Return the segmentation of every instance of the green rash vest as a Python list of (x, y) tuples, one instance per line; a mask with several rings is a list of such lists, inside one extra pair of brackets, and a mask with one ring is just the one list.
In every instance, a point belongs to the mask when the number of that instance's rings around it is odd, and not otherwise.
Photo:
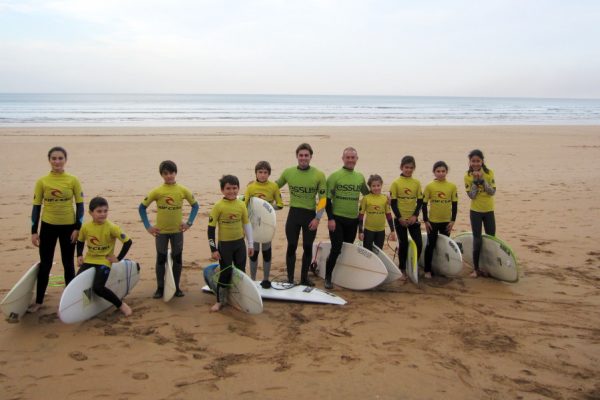
[(338, 216), (353, 219), (358, 217), (359, 209), (359, 202), (360, 194), (367, 195), (369, 191), (362, 173), (347, 169), (343, 167), (331, 174), (327, 180), (327, 197), (332, 201), (332, 209), (334, 216)]
[(313, 167), (309, 167), (305, 171), (296, 166), (285, 169), (276, 183), (281, 188), (287, 183), (289, 187), (290, 197), (290, 207), (301, 208), (311, 210), (316, 210), (316, 196), (320, 199), (325, 197), (326, 189), (326, 181), (324, 173)]

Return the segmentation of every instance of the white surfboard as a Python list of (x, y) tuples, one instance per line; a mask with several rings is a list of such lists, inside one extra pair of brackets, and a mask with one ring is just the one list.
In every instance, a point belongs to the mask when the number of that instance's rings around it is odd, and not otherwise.
[[(343, 305), (347, 303), (344, 299), (332, 293), (313, 287), (301, 285), (290, 285), (286, 283), (274, 282), (271, 283), (272, 287), (269, 289), (262, 288), (259, 281), (255, 281), (255, 284), (262, 299), (297, 302), (326, 304)], [(211, 290), (207, 284), (201, 289), (206, 292), (211, 292)]]
[[(462, 255), (456, 242), (447, 236), (440, 234), (439, 233), (433, 254), (432, 263), (432, 269), (434, 274), (449, 277), (459, 276), (462, 271), (463, 266), (462, 261)], [(419, 259), (419, 266), (424, 267), (425, 263), (425, 251), (428, 241), (427, 233), (422, 232), (423, 250)]]
[(39, 268), (39, 263), (36, 263), (28, 269), (28, 270), (19, 280), (6, 295), (0, 304), (0, 307), (5, 316), (12, 321), (16, 321), (23, 316), (26, 312), (33, 299), (36, 285)]
[[(374, 244), (372, 252), (379, 257), (382, 262), (386, 268), (388, 273), (387, 277), (382, 284), (386, 284), (394, 281), (401, 278), (403, 274), (393, 260), (381, 249)], [(362, 246), (364, 242), (360, 241), (356, 241), (355, 244)]]
[(249, 199), (248, 208), (248, 213), (253, 232), (253, 240), (257, 243), (266, 243), (271, 242), (275, 234), (276, 228), (276, 215), (273, 206), (263, 199), (257, 197), (253, 197)]
[(418, 251), (416, 244), (409, 234), (408, 254), (406, 260), (406, 273), (410, 280), (416, 285), (418, 285), (418, 261), (417, 257)]
[(173, 263), (171, 251), (168, 251), (167, 262), (165, 268), (164, 284), (163, 295), (163, 302), (169, 302), (173, 298), (176, 291), (176, 286), (173, 271)]
[[(84, 321), (93, 317), (114, 305), (93, 293), (92, 286), (95, 273), (95, 268), (90, 268), (74, 278), (65, 289), (62, 295), (59, 306), (59, 318), (65, 323), (75, 323)], [(112, 265), (110, 274), (105, 287), (111, 289), (120, 300), (127, 295), (139, 280), (140, 268), (138, 263), (126, 259)]]
[[(251, 314), (260, 314), (263, 310), (263, 304), (262, 299), (254, 281), (242, 271), (236, 268), (233, 268), (233, 274), (231, 282), (231, 286), (228, 291), (227, 302), (239, 310)], [(219, 264), (215, 263), (206, 267), (206, 268), (214, 266)]]
[[(481, 270), (488, 273), (492, 277), (499, 280), (513, 283), (518, 281), (519, 277), (519, 270), (516, 255), (507, 243), (496, 237), (483, 234), (482, 237), (483, 241), (480, 256), (479, 265)], [(473, 236), (471, 232), (464, 232), (453, 238), (461, 249), (464, 261), (473, 266)]]
[[(355, 290), (367, 290), (375, 287), (384, 282), (388, 275), (387, 270), (380, 258), (365, 248), (349, 243), (343, 243), (342, 250), (337, 260), (332, 276), (332, 283), (345, 288)], [(313, 261), (316, 265), (316, 274), (324, 279), (326, 271), (326, 261), (331, 249), (331, 242), (313, 243)]]

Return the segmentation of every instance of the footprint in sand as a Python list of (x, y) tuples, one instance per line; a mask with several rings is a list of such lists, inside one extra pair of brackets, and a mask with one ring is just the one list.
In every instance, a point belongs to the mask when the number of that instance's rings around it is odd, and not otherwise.
[(69, 357), (77, 361), (84, 361), (88, 359), (88, 358), (86, 355), (79, 351), (74, 351), (70, 353), (69, 352)]
[(145, 380), (149, 378), (149, 376), (147, 373), (141, 372), (137, 372), (132, 375), (132, 378), (136, 380)]
[(59, 335), (55, 333), (49, 333), (45, 335), (45, 338), (50, 339), (55, 339), (59, 337)]

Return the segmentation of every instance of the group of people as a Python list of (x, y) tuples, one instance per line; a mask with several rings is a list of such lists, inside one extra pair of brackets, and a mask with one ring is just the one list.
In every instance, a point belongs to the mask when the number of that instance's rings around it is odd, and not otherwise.
[[(259, 252), (263, 252), (263, 288), (270, 288), (271, 243), (254, 243), (247, 207), (250, 198), (258, 196), (280, 210), (283, 206), (280, 189), (287, 184), (289, 191), (289, 213), (285, 224), (287, 280), (294, 283), (297, 248), (301, 232), (303, 251), (300, 276), (300, 285), (314, 286), (308, 275), (312, 257), (312, 247), (320, 221), (325, 214), (332, 248), (326, 263), (325, 289), (333, 290), (332, 275), (344, 242), (353, 243), (358, 235), (365, 248), (384, 247), (386, 222), (392, 236), (398, 239), (399, 267), (405, 273), (409, 234), (416, 244), (418, 255), (423, 251), (419, 214), (427, 230), (428, 244), (425, 250), (425, 278), (432, 278), (432, 258), (438, 234), (450, 235), (457, 215), (458, 205), (457, 186), (446, 180), (448, 165), (442, 160), (433, 165), (434, 180), (422, 189), (420, 181), (412, 177), (417, 164), (413, 156), (403, 156), (400, 165), (401, 174), (390, 186), (389, 195), (382, 193), (383, 179), (375, 173), (367, 179), (355, 169), (359, 154), (354, 147), (344, 148), (341, 159), (343, 166), (328, 177), (311, 164), (313, 149), (308, 143), (302, 143), (295, 149), (297, 164), (284, 170), (276, 181), (270, 181), (271, 167), (267, 161), (257, 162), (255, 169), (256, 180), (247, 186), (243, 201), (238, 198), (240, 187), (239, 179), (233, 175), (223, 175), (219, 182), (223, 197), (210, 210), (208, 225), (208, 242), (212, 257), (219, 261), (219, 267), (203, 275), (216, 294), (216, 302), (211, 309), (218, 312), (225, 303), (234, 267), (244, 271), (249, 256), (251, 279), (256, 280)], [(56, 242), (60, 243), (66, 286), (75, 276), (73, 255), (76, 248), (79, 272), (95, 267), (94, 293), (112, 303), (126, 315), (131, 315), (131, 308), (105, 287), (112, 263), (123, 260), (133, 242), (119, 227), (107, 219), (108, 203), (105, 198), (95, 197), (88, 204), (91, 221), (83, 223), (84, 209), (81, 185), (76, 177), (65, 172), (67, 153), (63, 147), (53, 147), (48, 153), (51, 172), (37, 181), (34, 195), (32, 217), (32, 243), (39, 248), (40, 259), (36, 300), (28, 310), (33, 313), (41, 307), (49, 278)], [(192, 226), (200, 207), (190, 190), (176, 181), (177, 167), (173, 160), (160, 162), (159, 172), (164, 182), (148, 194), (139, 206), (139, 214), (148, 233), (155, 237), (157, 287), (153, 298), (163, 297), (165, 268), (170, 245), (177, 297), (185, 296), (179, 285), (182, 269), (183, 233)], [(494, 196), (496, 188), (493, 171), (485, 165), (483, 152), (474, 150), (469, 153), (469, 167), (464, 178), (465, 190), (471, 201), (470, 218), (474, 239), (474, 277), (480, 276), (479, 259), (482, 242), (482, 225), (488, 235), (495, 235)], [(148, 220), (147, 207), (156, 201), (157, 215), (155, 225)], [(189, 217), (183, 222), (184, 199), (192, 207)], [(124, 244), (118, 255), (114, 255), (116, 239)]]

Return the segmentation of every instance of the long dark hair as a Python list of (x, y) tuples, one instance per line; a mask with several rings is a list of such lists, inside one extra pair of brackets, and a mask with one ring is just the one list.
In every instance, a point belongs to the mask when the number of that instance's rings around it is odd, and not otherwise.
[[(482, 151), (478, 149), (473, 149), (468, 155), (469, 161), (472, 157), (476, 156), (482, 159), (482, 161), (484, 161), (484, 156)], [(489, 173), (489, 169), (487, 167), (484, 162), (482, 162), (482, 168), (485, 173)], [(468, 173), (470, 174), (474, 171), (473, 170), (470, 164), (469, 167)]]

